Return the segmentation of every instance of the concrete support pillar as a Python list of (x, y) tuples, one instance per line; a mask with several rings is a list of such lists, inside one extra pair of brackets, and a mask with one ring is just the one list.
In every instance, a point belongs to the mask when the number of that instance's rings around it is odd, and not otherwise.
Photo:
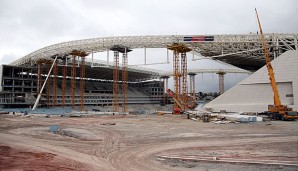
[(195, 75), (197, 74), (193, 73), (189, 73), (188, 76), (189, 74), (190, 85), (189, 83), (190, 87), (190, 96), (191, 96), (193, 100), (196, 100), (195, 89)]
[(166, 105), (168, 100), (168, 96), (167, 92), (168, 86), (168, 82), (169, 76), (164, 76), (159, 78), (162, 79), (163, 89), (163, 104)]
[(221, 71), (217, 73), (219, 76), (219, 90), (220, 94), (223, 94), (225, 90), (224, 85), (224, 76), (226, 73)]

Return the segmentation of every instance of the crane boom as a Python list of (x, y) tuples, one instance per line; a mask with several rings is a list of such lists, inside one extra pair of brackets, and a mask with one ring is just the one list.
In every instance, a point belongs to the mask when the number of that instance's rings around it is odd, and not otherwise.
[(271, 86), (273, 91), (274, 97), (274, 105), (277, 107), (281, 106), (281, 103), (279, 95), (278, 88), (276, 82), (274, 73), (273, 68), (271, 64), (268, 50), (264, 34), (263, 33), (262, 29), (258, 15), (257, 10), (255, 9), (257, 17), (258, 23), (259, 28), (262, 41), (265, 57), (266, 62), (266, 66), (267, 68), (270, 81)]
[(273, 91), (274, 97), (273, 95), (274, 101), (274, 105), (268, 105), (268, 112), (267, 112), (271, 118), (274, 118), (278, 120), (278, 119), (285, 120), (291, 119), (292, 120), (298, 119), (298, 115), (297, 111), (293, 111), (293, 109), (291, 108), (289, 108), (285, 105), (281, 104), (280, 98), (277, 85), (276, 82), (274, 73), (273, 68), (271, 64), (268, 50), (264, 34), (263, 33), (262, 29), (258, 15), (257, 11), (255, 8), (259, 28), (265, 55), (266, 65), (268, 72), (269, 77), (271, 86)]

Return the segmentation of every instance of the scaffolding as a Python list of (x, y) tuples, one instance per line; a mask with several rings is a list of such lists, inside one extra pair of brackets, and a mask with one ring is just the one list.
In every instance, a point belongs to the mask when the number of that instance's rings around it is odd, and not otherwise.
[[(180, 95), (180, 75), (181, 77), (180, 71), (179, 54), (177, 50), (174, 50), (173, 55), (173, 67), (174, 75), (173, 73), (174, 77), (174, 90), (175, 94), (174, 95), (176, 99), (178, 99)], [(179, 107), (177, 102), (175, 100), (174, 102), (174, 108), (178, 108)]]
[(126, 49), (125, 50), (124, 54), (123, 52), (122, 65), (122, 91), (123, 97), (122, 108), (122, 112), (127, 112), (127, 94), (128, 82), (127, 84), (128, 78), (128, 73), (127, 69), (128, 61)]
[(75, 107), (75, 96), (76, 80), (76, 56), (74, 55), (72, 55), (72, 60), (71, 75), (71, 104), (73, 110)]
[(38, 62), (37, 60), (38, 70), (38, 74), (37, 89), (37, 95), (38, 93), (39, 92), (40, 92), (42, 85), (42, 67), (43, 61), (39, 60)]
[(85, 53), (81, 53), (80, 58), (81, 56), (81, 70), (80, 85), (80, 111), (83, 111), (84, 109), (84, 99), (85, 83), (85, 57), (88, 55)]
[[(84, 51), (76, 50), (74, 50), (69, 54), (72, 55), (72, 59), (71, 76), (71, 101), (72, 107), (74, 110), (76, 101), (75, 99), (75, 95), (76, 89), (75, 91), (76, 85), (76, 66), (77, 68), (76, 58), (78, 58), (78, 60), (79, 61), (79, 57), (81, 57), (81, 61), (80, 84), (80, 111), (83, 111), (84, 109), (84, 100), (85, 82), (85, 58), (88, 54)], [(80, 63), (78, 62), (78, 64)], [(66, 73), (66, 70), (65, 71)]]
[[(187, 102), (187, 80), (185, 75), (187, 75), (187, 65), (186, 52), (192, 51), (191, 50), (191, 49), (182, 44), (175, 43), (167, 47), (168, 49), (173, 51), (173, 68), (174, 88), (174, 98), (176, 99), (180, 99), (181, 91), (181, 76), (183, 76), (182, 81), (182, 93), (183, 102)], [(175, 101), (174, 102), (174, 108), (179, 108), (179, 104)], [(181, 72), (180, 70), (179, 55), (181, 52)], [(185, 110), (187, 107), (185, 104), (184, 106)], [(186, 104), (188, 103), (183, 103)]]
[(58, 79), (58, 66), (57, 62), (55, 62), (53, 68), (53, 91), (52, 102), (52, 106), (53, 108), (56, 107), (57, 95), (57, 91), (58, 81), (57, 83)]
[[(50, 95), (52, 94), (51, 90), (52, 90), (51, 88), (52, 84), (51, 86), (52, 82), (52, 78), (50, 77), (49, 77), (47, 82), (46, 83), (46, 105), (48, 109), (50, 106), (51, 100)], [(51, 71), (50, 73), (51, 67), (51, 63), (47, 62), (49, 63), (46, 63), (47, 69), (47, 73), (48, 71), (50, 76), (51, 75)]]
[(62, 75), (63, 73), (62, 78), (63, 76), (62, 81), (62, 102), (61, 106), (64, 108), (65, 107), (66, 99), (66, 80), (67, 72), (67, 68), (66, 64), (67, 66), (66, 60), (67, 56), (63, 62), (62, 71), (63, 72)]
[[(50, 85), (50, 82), (48, 81), (54, 65), (56, 63), (58, 56), (59, 55), (54, 55), (53, 58), (54, 56), (54, 60), (53, 62), (43, 59), (41, 60), (45, 60), (44, 61), (48, 67), (47, 66), (48, 72), (48, 73), (44, 82), (38, 93), (38, 95), (35, 102), (33, 107), (32, 110), (35, 110), (36, 109), (40, 99), (42, 95), (43, 90), (46, 85)], [(49, 87), (47, 87), (46, 94), (47, 107), (49, 107), (49, 92), (50, 94), (49, 90)], [(40, 78), (39, 83), (41, 79), (41, 74), (39, 78), (39, 80)]]
[(126, 108), (127, 102), (127, 89), (128, 73), (127, 69), (128, 63), (127, 53), (133, 51), (127, 47), (118, 45), (114, 45), (110, 50), (114, 51), (114, 60), (113, 79), (113, 111), (115, 112), (119, 112), (119, 52), (123, 54), (122, 63), (122, 98), (123, 96), (122, 105), (122, 111), (126, 113), (127, 107)]
[(113, 108), (113, 112), (119, 112), (119, 53), (118, 51), (114, 51), (114, 61), (113, 78), (113, 103), (112, 101)]
[(184, 107), (183, 109), (184, 111), (187, 110), (188, 95), (187, 88), (187, 65), (186, 52), (182, 52), (181, 55), (181, 69), (182, 85), (182, 98), (181, 96), (183, 103), (184, 101)]

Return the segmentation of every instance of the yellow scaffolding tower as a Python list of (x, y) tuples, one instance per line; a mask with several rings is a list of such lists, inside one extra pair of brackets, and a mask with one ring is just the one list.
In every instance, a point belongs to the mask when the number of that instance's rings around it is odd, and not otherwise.
[[(180, 88), (181, 90), (181, 82), (180, 78), (182, 75), (182, 96), (184, 104), (188, 104), (187, 103), (187, 63), (186, 52), (188, 52), (192, 50), (183, 44), (181, 44), (175, 43), (167, 47), (168, 49), (173, 51), (173, 68), (174, 88), (174, 95), (176, 99), (180, 99), (181, 93)], [(179, 106), (175, 100), (174, 103), (174, 108), (179, 108)], [(179, 54), (181, 54), (181, 70), (180, 72)], [(188, 109), (187, 108), (187, 107), (188, 106), (184, 105), (184, 110)]]

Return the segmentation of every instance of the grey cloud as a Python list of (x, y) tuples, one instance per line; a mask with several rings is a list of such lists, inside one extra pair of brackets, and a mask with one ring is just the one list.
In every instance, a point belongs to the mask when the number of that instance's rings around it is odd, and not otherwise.
[(0, 63), (3, 64), (7, 64), (11, 61), (16, 60), (18, 59), (17, 55), (16, 55), (12, 53), (10, 54), (6, 54), (2, 55), (2, 57), (0, 59)]
[[(186, 0), (182, 1), (174, 0), (99, 0), (61, 0), (57, 1), (49, 0), (28, 0), (24, 1), (16, 0), (0, 0), (0, 61), (3, 63), (8, 63), (29, 53), (45, 46), (65, 41), (88, 38), (112, 36), (145, 35), (186, 34), (237, 34), (255, 32), (258, 30), (254, 8), (258, 9), (263, 27), (265, 32), (298, 32), (298, 20), (295, 18), (298, 13), (298, 1), (294, 0), (228, 0)], [(214, 67), (215, 63), (207, 64), (191, 64), (192, 65), (210, 66)]]

